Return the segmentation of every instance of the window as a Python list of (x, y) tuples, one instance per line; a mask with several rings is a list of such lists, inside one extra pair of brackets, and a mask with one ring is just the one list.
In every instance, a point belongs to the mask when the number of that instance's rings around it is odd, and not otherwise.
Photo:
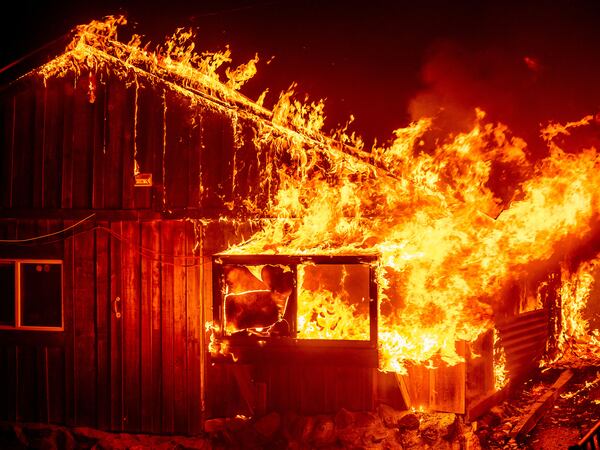
[(216, 323), (222, 331), (221, 337), (253, 335), (263, 338), (274, 337), (302, 340), (355, 341), (376, 341), (377, 293), (374, 277), (375, 256), (307, 256), (275, 255), (216, 255), (213, 261), (214, 290), (215, 294), (213, 308)]
[(62, 262), (55, 260), (0, 260), (0, 329), (21, 329), (59, 331), (63, 330), (62, 291)]

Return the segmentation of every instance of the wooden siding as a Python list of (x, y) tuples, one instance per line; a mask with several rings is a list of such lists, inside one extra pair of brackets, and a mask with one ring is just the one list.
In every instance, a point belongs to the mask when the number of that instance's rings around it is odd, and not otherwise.
[[(0, 246), (0, 256), (63, 258), (63, 290), (65, 321), (65, 332), (35, 332), (4, 330), (0, 333), (0, 381), (5, 387), (0, 395), (0, 418), (4, 420), (53, 422), (115, 430), (195, 434), (201, 430), (201, 357), (205, 334), (201, 325), (202, 298), (199, 292), (202, 275), (202, 259), (196, 248), (195, 224), (183, 221), (89, 222), (62, 237), (64, 241), (47, 246)], [(0, 221), (1, 239), (23, 238), (61, 229), (72, 222), (44, 221)]]
[[(402, 376), (406, 385), (410, 402), (410, 406), (419, 409), (453, 412), (461, 414), (465, 412), (466, 390), (466, 366), (465, 362), (450, 366), (440, 362), (438, 367), (431, 369), (421, 365), (408, 367), (408, 374)], [(457, 353), (461, 356), (465, 357), (466, 343), (459, 340), (456, 344)]]
[[(18, 81), (0, 92), (1, 149), (0, 168), (0, 209), (26, 209), (131, 210), (171, 211), (202, 209), (204, 215), (233, 214), (240, 211), (243, 205), (235, 199), (251, 199), (263, 206), (274, 185), (262, 186), (260, 181), (268, 167), (265, 159), (276, 155), (269, 147), (258, 151), (253, 142), (257, 125), (250, 120), (237, 117), (235, 113), (216, 110), (208, 104), (197, 103), (161, 84), (153, 85), (143, 80), (130, 83), (105, 75), (94, 80), (95, 86), (92, 93), (87, 75), (77, 79), (70, 76), (45, 81), (30, 77)], [(152, 174), (153, 187), (134, 187), (134, 160), (138, 165), (140, 172)]]

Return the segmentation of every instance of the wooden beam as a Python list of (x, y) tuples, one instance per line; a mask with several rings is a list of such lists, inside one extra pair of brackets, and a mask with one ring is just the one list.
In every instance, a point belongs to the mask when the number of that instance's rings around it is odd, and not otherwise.
[(395, 376), (401, 395), (407, 409), (411, 409), (412, 403), (409, 391), (404, 378), (401, 374), (395, 373)]
[(505, 387), (497, 391), (494, 391), (480, 398), (468, 406), (466, 421), (472, 422), (491, 409), (491, 408), (507, 399), (511, 391), (511, 385), (507, 384)]
[(522, 419), (513, 429), (510, 434), (511, 438), (517, 440), (523, 439), (536, 425), (540, 419), (547, 411), (551, 409), (554, 403), (574, 374), (571, 370), (564, 370), (555, 383), (551, 387), (551, 388), (529, 407), (527, 414)]

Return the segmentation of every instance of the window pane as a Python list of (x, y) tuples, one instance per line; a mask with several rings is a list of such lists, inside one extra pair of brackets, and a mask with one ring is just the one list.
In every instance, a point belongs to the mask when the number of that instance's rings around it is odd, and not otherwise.
[(37, 263), (23, 263), (21, 266), (21, 325), (26, 326), (62, 327), (61, 300), (61, 264)]
[(15, 310), (15, 263), (0, 262), (0, 325), (7, 325), (14, 326)]
[(239, 331), (251, 329), (253, 333), (261, 333), (265, 335), (289, 335), (289, 327), (284, 317), (288, 301), (294, 287), (293, 273), (289, 267), (278, 265), (264, 265), (260, 266), (246, 265), (225, 265), (223, 269), (225, 286), (224, 306), (225, 316), (224, 320), (226, 332), (231, 334)]
[(369, 282), (370, 278), (369, 266), (361, 264), (348, 264), (344, 265), (334, 264), (309, 264), (298, 266), (298, 306), (297, 317), (298, 339), (355, 340), (370, 340), (369, 294), (370, 286)]

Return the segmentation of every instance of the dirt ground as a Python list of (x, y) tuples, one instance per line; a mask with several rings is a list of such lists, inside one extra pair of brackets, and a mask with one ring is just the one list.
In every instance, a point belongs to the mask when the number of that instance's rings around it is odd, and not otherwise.
[(496, 420), (488, 427), (484, 425), (478, 433), (484, 449), (564, 450), (578, 442), (600, 419), (600, 366), (585, 366), (572, 368), (574, 375), (550, 410), (546, 411), (534, 429), (523, 440), (516, 442), (510, 439), (510, 433), (520, 420), (527, 412), (530, 405), (547, 391), (565, 368), (555, 368), (543, 371), (527, 383), (517, 396), (505, 402), (495, 409)]

